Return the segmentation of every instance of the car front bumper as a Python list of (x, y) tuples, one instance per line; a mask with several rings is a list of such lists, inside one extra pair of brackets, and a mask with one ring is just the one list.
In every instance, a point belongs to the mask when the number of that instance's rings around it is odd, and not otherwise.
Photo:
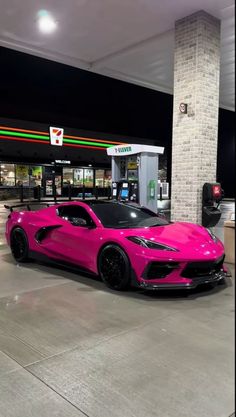
[(229, 275), (226, 271), (222, 269), (222, 270), (217, 272), (210, 275), (193, 278), (187, 282), (183, 281), (177, 282), (179, 283), (173, 282), (174, 283), (169, 282), (163, 283), (165, 282), (155, 282), (141, 281), (137, 282), (137, 286), (140, 288), (147, 290), (165, 290), (170, 289), (174, 290), (179, 289), (185, 289), (190, 290), (195, 288), (201, 285), (210, 284), (216, 284), (220, 281), (224, 280)]

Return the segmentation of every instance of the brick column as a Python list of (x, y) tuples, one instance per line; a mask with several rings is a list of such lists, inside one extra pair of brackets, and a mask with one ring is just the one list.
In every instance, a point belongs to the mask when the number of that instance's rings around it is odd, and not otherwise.
[[(174, 93), (173, 120), (172, 159), (172, 184), (171, 207), (171, 218), (175, 221), (188, 221), (201, 224), (201, 213), (202, 187), (205, 182), (215, 182), (216, 178), (217, 148), (218, 124), (219, 90), (220, 44), (220, 21), (202, 10), (176, 22), (175, 31)], [(179, 109), (180, 102), (188, 104), (187, 114), (181, 113)]]

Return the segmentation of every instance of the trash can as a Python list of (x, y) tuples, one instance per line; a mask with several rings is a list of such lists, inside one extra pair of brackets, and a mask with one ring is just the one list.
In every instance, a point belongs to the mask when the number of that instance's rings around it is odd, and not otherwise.
[(235, 263), (235, 221), (229, 220), (228, 220), (224, 222), (224, 237), (225, 257), (225, 262), (230, 263)]
[(213, 206), (204, 206), (202, 210), (202, 225), (205, 227), (214, 227), (219, 221), (221, 216), (221, 212), (220, 211), (217, 207)]
[(41, 187), (39, 186), (35, 186), (33, 189), (33, 198), (39, 200), (40, 200), (41, 194)]
[(220, 183), (206, 183), (203, 185), (202, 194), (202, 225), (205, 227), (214, 227), (219, 221), (221, 216), (221, 212), (218, 208), (219, 204), (222, 199), (222, 191)]

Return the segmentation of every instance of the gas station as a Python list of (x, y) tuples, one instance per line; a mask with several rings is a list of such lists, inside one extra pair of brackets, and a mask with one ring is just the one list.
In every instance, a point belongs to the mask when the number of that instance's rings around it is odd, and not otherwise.
[(235, 161), (235, 3), (231, 0), (146, 1), (72, 0), (68, 2), (45, 2), (43, 10), (35, 2), (2, 0), (0, 19), (1, 100), (0, 107), (0, 417), (214, 417), (235, 417), (234, 333), (235, 323)]

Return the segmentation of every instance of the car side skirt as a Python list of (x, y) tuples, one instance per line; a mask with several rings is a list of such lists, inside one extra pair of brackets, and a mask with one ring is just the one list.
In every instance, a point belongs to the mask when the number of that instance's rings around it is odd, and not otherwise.
[(35, 260), (40, 262), (44, 262), (50, 264), (52, 264), (59, 267), (63, 267), (76, 271), (76, 272), (85, 273), (91, 276), (98, 276), (94, 272), (87, 269), (76, 264), (70, 263), (71, 262), (62, 261), (58, 259), (49, 257), (47, 255), (40, 253), (39, 252), (30, 250), (29, 253), (29, 258), (31, 258)]

